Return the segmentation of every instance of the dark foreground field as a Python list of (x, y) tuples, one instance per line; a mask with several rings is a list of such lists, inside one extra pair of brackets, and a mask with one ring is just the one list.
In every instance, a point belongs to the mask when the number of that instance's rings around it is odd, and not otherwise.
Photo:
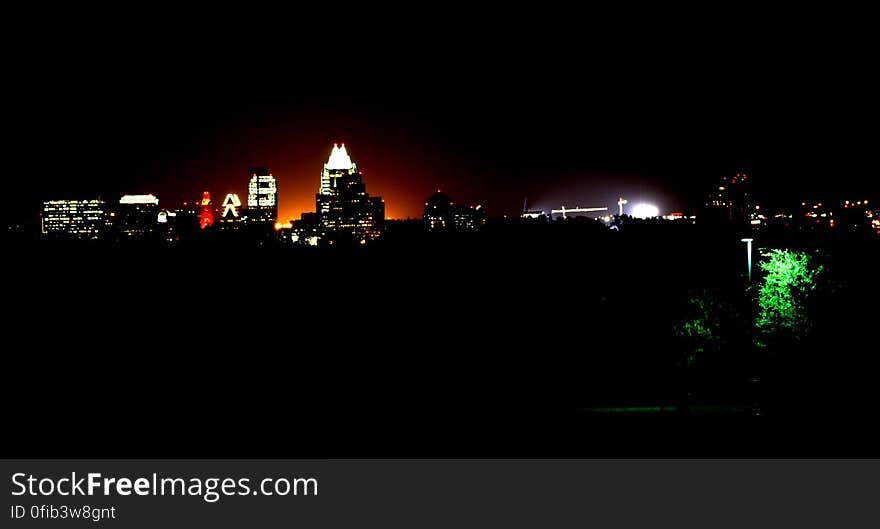
[[(751, 326), (757, 272), (751, 291), (745, 276), (745, 249), (737, 233), (680, 226), (634, 226), (619, 233), (587, 226), (498, 229), (463, 239), (413, 237), (392, 233), (380, 244), (363, 248), (291, 249), (211, 244), (177, 248), (129, 248), (37, 243), (19, 243), (7, 256), (3, 403), (5, 456), (280, 457), (387, 456), (822, 456), (877, 455), (877, 360), (878, 240), (850, 237), (824, 238), (819, 242), (756, 238), (756, 247), (805, 247), (824, 265), (824, 276), (810, 304), (812, 326), (808, 339), (779, 343), (770, 351), (756, 350)], [(717, 299), (728, 330), (712, 351), (687, 362), (688, 345), (676, 331), (692, 312), (695, 295)]]

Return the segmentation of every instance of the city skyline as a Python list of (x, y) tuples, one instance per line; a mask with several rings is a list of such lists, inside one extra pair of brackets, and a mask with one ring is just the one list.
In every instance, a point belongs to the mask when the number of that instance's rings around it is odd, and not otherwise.
[[(753, 175), (775, 196), (797, 202), (833, 192), (847, 198), (876, 190), (872, 137), (862, 131), (876, 114), (870, 92), (868, 31), (847, 32), (838, 39), (814, 40), (813, 28), (825, 26), (825, 15), (798, 13), (815, 17), (815, 24), (794, 22), (788, 10), (727, 10), (704, 25), (684, 23), (687, 17), (623, 17), (608, 25), (589, 18), (513, 16), (520, 24), (498, 24), (500, 14), (487, 8), (463, 17), (460, 25), (439, 22), (381, 33), (381, 15), (357, 19), (370, 38), (328, 43), (321, 23), (295, 37), (276, 35), (271, 45), (239, 42), (229, 47), (211, 47), (216, 39), (198, 39), (202, 24), (179, 24), (168, 41), (156, 42), (155, 35), (113, 31), (113, 49), (121, 56), (105, 53), (106, 43), (90, 18), (55, 28), (67, 37), (65, 46), (30, 43), (42, 52), (37, 62), (17, 59), (6, 123), (13, 136), (8, 146), (13, 173), (5, 189), (18, 199), (0, 214), (11, 219), (35, 213), (42, 201), (61, 196), (154, 193), (171, 202), (196, 199), (209, 188), (217, 201), (231, 191), (246, 199), (239, 177), (244, 167), (269, 166), (278, 178), (281, 217), (295, 218), (312, 204), (314, 168), (326, 160), (325, 147), (345, 141), (364, 164), (364, 179), (385, 199), (389, 218), (419, 217), (422, 200), (439, 188), (466, 202), (482, 202), (492, 214), (516, 214), (527, 196), (531, 204), (571, 202), (614, 204), (618, 195), (655, 202), (663, 209), (675, 210), (705, 194), (717, 178), (743, 171)], [(460, 38), (450, 39), (449, 27), (462, 27)]]
[[(302, 211), (298, 216), (280, 213), (277, 181), (270, 169), (262, 166), (248, 167), (247, 205), (244, 209), (236, 192), (228, 192), (222, 204), (212, 204), (210, 189), (203, 191), (200, 199), (159, 207), (159, 198), (154, 195), (123, 195), (119, 201), (120, 208), (109, 207), (102, 196), (85, 200), (55, 198), (43, 202), (41, 233), (68, 233), (79, 237), (88, 236), (99, 238), (107, 235), (116, 215), (124, 238), (140, 238), (163, 225), (171, 231), (165, 236), (178, 239), (188, 216), (197, 217), (199, 229), (211, 227), (216, 212), (222, 227), (237, 229), (239, 219), (246, 224), (275, 226), (275, 230), (295, 228), (291, 242), (314, 241), (327, 237), (331, 241), (345, 233), (362, 243), (380, 237), (385, 220), (395, 220), (385, 215), (386, 207), (383, 197), (368, 194), (360, 172), (343, 143), (334, 143), (321, 172), (314, 210)], [(617, 196), (618, 214), (640, 218), (661, 217), (668, 220), (697, 219), (694, 213), (700, 211), (699, 219), (711, 224), (721, 220), (759, 227), (775, 220), (792, 218), (792, 209), (777, 202), (761, 202), (761, 184), (755, 185), (753, 176), (739, 172), (717, 180), (700, 204), (690, 204), (674, 212), (667, 206), (644, 201), (638, 194), (634, 201)], [(466, 231), (472, 231), (481, 227), (489, 216), (482, 204), (465, 203), (453, 206), (453, 201), (439, 189), (425, 200), (422, 218), (429, 231)], [(543, 217), (590, 216), (607, 224), (615, 217), (609, 206), (595, 200), (591, 208), (562, 198), (559, 209), (548, 203), (529, 203), (526, 196), (520, 213), (525, 217)], [(816, 222), (835, 227), (834, 212), (843, 213), (852, 205), (874, 219), (868, 199), (839, 201), (826, 199), (824, 204), (820, 201), (801, 202), (800, 217), (804, 212)], [(131, 217), (132, 205), (137, 205), (138, 211)], [(876, 230), (877, 220), (871, 220)]]
[[(678, 199), (670, 199), (668, 194), (656, 191), (657, 187), (643, 182), (633, 185), (634, 179), (625, 177), (616, 183), (613, 178), (607, 178), (614, 172), (605, 172), (606, 180), (600, 181), (585, 179), (564, 189), (557, 188), (533, 194), (537, 200), (524, 196), (521, 206), (533, 211), (549, 211), (561, 207), (571, 208), (591, 204), (614, 209), (622, 195), (620, 189), (630, 189), (633, 193), (627, 194), (629, 205), (625, 207), (627, 213), (638, 204), (650, 203), (659, 207), (661, 216), (673, 211), (693, 211), (702, 207), (706, 196), (716, 192), (715, 187), (718, 182), (737, 177), (742, 173), (725, 175), (712, 181), (700, 182), (705, 188), (691, 190), (692, 198), (687, 201), (681, 198), (686, 194), (680, 194)], [(300, 196), (303, 186), (302, 182), (296, 182), (290, 177), (276, 176), (265, 167), (248, 166), (248, 174), (256, 178), (254, 171), (262, 171), (271, 182), (273, 209), (271, 215), (282, 224), (298, 220), (301, 214), (318, 211), (314, 205), (308, 206), (315, 194), (308, 192)], [(198, 194), (202, 197), (197, 199), (192, 196), (171, 195), (171, 199), (165, 198), (164, 203), (176, 206), (199, 203), (207, 192), (221, 197), (229, 194), (247, 196), (253, 192), (254, 178), (249, 184), (241, 181), (232, 186), (222, 186), (202, 178), (207, 184)], [(777, 206), (794, 206), (807, 195), (812, 199), (842, 202), (844, 198), (857, 198), (871, 196), (866, 193), (826, 192), (818, 196), (814, 193), (802, 193), (781, 201), (779, 197), (769, 196), (771, 204)], [(413, 203), (409, 202), (384, 207), (391, 211), (407, 211), (405, 215), (386, 214), (385, 219), (417, 219), (422, 217), (422, 198)], [(351, 161), (345, 150), (345, 142), (339, 141), (333, 143), (328, 162)], [(472, 197), (473, 191), (464, 190), (462, 196), (472, 198), (464, 203), (492, 203), (492, 196)], [(56, 200), (64, 198), (96, 199), (82, 192), (70, 192), (67, 197), (52, 196), (46, 200)], [(508, 207), (500, 211), (489, 211), (495, 216), (516, 216), (525, 210), (514, 211)], [(293, 183), (293, 189), (285, 193), (284, 182)], [(757, 189), (770, 187), (767, 182), (759, 182)], [(308, 185), (314, 190), (314, 178), (310, 178)], [(769, 198), (759, 192), (756, 200)], [(304, 170), (298, 166), (293, 173), (300, 174)], [(321, 189), (327, 186), (322, 175)], [(340, 145), (343, 150), (341, 156), (336, 152)], [(108, 198), (98, 192), (97, 199)], [(363, 175), (353, 163), (352, 169)], [(164, 193), (149, 193), (165, 197)], [(218, 209), (219, 204), (213, 204), (213, 210)], [(444, 191), (438, 187), (431, 192)], [(276, 187), (276, 180), (283, 184)]]
[[(598, 202), (611, 206), (620, 195), (658, 204), (663, 210), (678, 210), (699, 201), (719, 177), (746, 171), (760, 181), (771, 197), (794, 202), (837, 194), (844, 198), (876, 189), (848, 137), (828, 138), (830, 123), (803, 124), (760, 107), (748, 108), (752, 99), (744, 96), (730, 108), (719, 110), (718, 123), (707, 124), (711, 117), (698, 117), (699, 101), (672, 100), (687, 105), (676, 112), (644, 108), (644, 103), (630, 103), (613, 94), (609, 109), (597, 104), (592, 97), (608, 96), (605, 90), (580, 98), (568, 91), (540, 111), (518, 105), (513, 94), (481, 95), (437, 103), (420, 100), (414, 95), (389, 94), (378, 99), (365, 96), (345, 103), (331, 96), (294, 103), (233, 103), (219, 110), (208, 101), (163, 100), (132, 111), (128, 122), (118, 123), (97, 106), (93, 122), (75, 137), (66, 122), (42, 132), (47, 141), (31, 146), (31, 157), (41, 162), (31, 170), (39, 174), (40, 186), (28, 185), (28, 178), (12, 181), (12, 191), (25, 199), (3, 215), (17, 216), (56, 196), (154, 193), (171, 202), (195, 201), (206, 188), (219, 197), (231, 192), (247, 196), (239, 178), (243, 167), (270, 166), (278, 180), (280, 217), (289, 220), (310, 209), (314, 187), (314, 168), (325, 161), (327, 145), (346, 142), (365, 163), (364, 179), (385, 198), (388, 218), (419, 218), (422, 200), (440, 188), (466, 202), (482, 202), (493, 215), (512, 215), (520, 212), (523, 200), (542, 208)], [(102, 127), (121, 131), (117, 138)], [(165, 130), (167, 121), (176, 123), (173, 130)], [(676, 124), (672, 134), (663, 127)]]
[[(877, 332), (880, 321), (880, 184), (875, 156), (874, 17), (848, 9), (733, 4), (621, 6), (611, 17), (592, 6), (444, 5), (387, 8), (323, 4), (276, 11), (184, 5), (52, 6), (23, 19), (13, 8), (4, 124), (7, 130), (0, 216), (9, 270), (6, 292), (9, 362), (5, 417), (17, 466), (36, 457), (77, 458), (65, 469), (20, 468), (23, 473), (95, 472), (122, 477), (125, 458), (137, 458), (132, 474), (155, 474), (150, 462), (210, 460), (187, 476), (219, 476), (211, 468), (229, 457), (244, 478), (285, 478), (271, 459), (429, 458), (447, 470), (446, 458), (594, 458), (679, 458), (875, 457), (880, 441), (873, 419), (879, 406)], [(272, 500), (251, 495), (202, 506), (232, 523), (259, 524)], [(333, 482), (323, 500), (274, 501), (286, 512), (323, 523), (339, 489), (381, 485), (363, 480), (348, 486), (326, 471)], [(174, 514), (187, 500), (177, 497), (167, 513), (157, 502), (138, 502), (167, 524), (193, 522)], [(589, 511), (590, 485), (568, 471), (572, 499)], [(650, 494), (665, 481), (640, 482), (621, 476), (646, 491), (648, 515), (665, 508)], [(14, 501), (61, 506), (79, 500), (42, 494)], [(640, 499), (611, 482), (619, 513)], [(715, 504), (737, 510), (737, 498), (703, 485)], [(414, 480), (399, 499), (420, 510)], [(525, 522), (560, 520), (552, 505)], [(764, 505), (775, 500), (731, 482)], [(149, 523), (124, 506), (119, 511), (134, 523)], [(237, 517), (230, 505), (260, 503)], [(511, 475), (511, 487), (541, 486)], [(760, 478), (734, 464), (744, 481)], [(378, 510), (361, 500), (355, 514)], [(249, 471), (247, 457), (264, 458)]]

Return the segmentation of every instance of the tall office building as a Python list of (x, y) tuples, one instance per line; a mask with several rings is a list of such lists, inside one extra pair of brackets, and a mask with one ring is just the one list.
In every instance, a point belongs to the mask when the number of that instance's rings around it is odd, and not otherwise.
[(438, 191), (426, 200), (423, 218), (427, 227), (428, 231), (443, 231), (450, 230), (452, 226), (452, 215), (453, 203), (450, 197), (438, 190)]
[[(343, 176), (352, 173), (357, 173), (357, 167), (348, 154), (344, 144), (340, 147), (338, 144), (334, 144), (331, 154), (321, 173), (319, 190), (318, 195), (329, 196), (334, 195), (337, 188), (337, 180)], [(325, 200), (321, 203), (321, 207), (317, 211), (319, 214), (329, 212), (329, 202)]]
[(119, 234), (124, 238), (133, 239), (150, 237), (157, 231), (159, 215), (158, 198), (151, 194), (146, 195), (126, 195), (121, 197), (118, 210), (117, 223)]
[(242, 219), (240, 211), (241, 203), (239, 196), (234, 193), (228, 193), (225, 198), (222, 204), (222, 209), (218, 221), (220, 229), (238, 229), (239, 226)]
[(316, 211), (319, 228), (326, 237), (335, 238), (342, 236), (349, 236), (361, 241), (376, 239), (381, 233), (385, 213), (384, 202), (380, 197), (372, 197), (366, 192), (361, 173), (347, 152), (345, 145), (334, 144), (331, 154), (321, 173), (320, 184), (316, 199)]
[(50, 238), (98, 239), (107, 235), (111, 226), (113, 213), (109, 211), (105, 201), (98, 199), (91, 200), (54, 200), (44, 202), (41, 220), (41, 230), (43, 235)]
[(201, 229), (205, 229), (213, 224), (213, 212), (212, 203), (209, 191), (204, 191), (200, 204), (199, 219), (199, 225)]
[(247, 209), (243, 216), (243, 220), (250, 223), (275, 223), (278, 217), (276, 180), (266, 167), (253, 167), (248, 170), (251, 177), (248, 187)]

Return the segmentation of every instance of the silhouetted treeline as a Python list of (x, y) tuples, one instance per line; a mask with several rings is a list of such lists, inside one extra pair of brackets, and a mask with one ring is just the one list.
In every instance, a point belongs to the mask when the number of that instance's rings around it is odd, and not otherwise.
[[(661, 405), (691, 415), (719, 409), (728, 421), (815, 421), (816, 429), (839, 417), (866, 418), (879, 402), (874, 386), (880, 239), (875, 238), (807, 240), (755, 239), (755, 261), (763, 247), (808, 248), (826, 268), (811, 317), (816, 319), (812, 336), (795, 350), (755, 351), (752, 331), (754, 285), (761, 281), (756, 265), (751, 289), (747, 282), (745, 246), (738, 231), (675, 223), (631, 223), (614, 230), (586, 220), (561, 223), (501, 222), (471, 234), (426, 234), (414, 224), (391, 227), (376, 244), (317, 248), (215, 241), (177, 247), (23, 243), (10, 252), (7, 341), (24, 345), (8, 352), (10, 380), (3, 397), (11, 424), (33, 424), (12, 440), (18, 448), (45, 446), (89, 417), (95, 430), (77, 441), (89, 454), (164, 455), (203, 454), (207, 445), (219, 455), (440, 454), (590, 455), (597, 444), (601, 453), (680, 455), (688, 446), (679, 444), (697, 426), (669, 417), (669, 438), (651, 445), (624, 432), (588, 410)], [(676, 329), (702, 311), (720, 335), (689, 363), (690, 345)], [(726, 436), (702, 448), (712, 454), (761, 453), (761, 445), (742, 447)], [(35, 424), (29, 417), (48, 412), (54, 420)]]

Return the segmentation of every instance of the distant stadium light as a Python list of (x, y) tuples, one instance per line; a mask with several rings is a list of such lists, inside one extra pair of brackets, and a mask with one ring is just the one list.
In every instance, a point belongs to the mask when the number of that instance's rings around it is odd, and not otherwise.
[(636, 218), (651, 218), (659, 216), (659, 211), (658, 207), (650, 204), (646, 204), (642, 203), (634, 206), (631, 211), (631, 215)]

